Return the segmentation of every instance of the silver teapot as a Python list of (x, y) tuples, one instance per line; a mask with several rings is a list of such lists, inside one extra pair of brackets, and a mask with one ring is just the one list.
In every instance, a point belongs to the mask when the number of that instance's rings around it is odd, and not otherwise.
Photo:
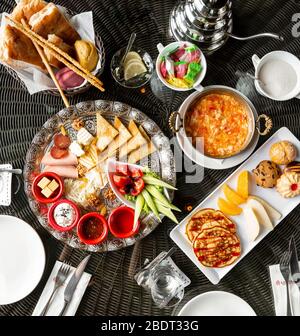
[(170, 16), (170, 35), (177, 40), (193, 42), (199, 46), (204, 53), (208, 54), (212, 53), (220, 48), (225, 44), (229, 37), (241, 40), (246, 40), (261, 37), (271, 37), (280, 40), (284, 40), (280, 35), (272, 33), (266, 33), (254, 35), (246, 37), (240, 37), (232, 34), (233, 21), (232, 18), (232, 0), (185, 0), (178, 3), (173, 9)]

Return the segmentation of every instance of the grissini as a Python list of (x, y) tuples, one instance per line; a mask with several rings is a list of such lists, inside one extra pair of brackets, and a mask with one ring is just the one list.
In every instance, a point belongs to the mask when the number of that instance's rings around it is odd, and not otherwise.
[[(66, 107), (69, 107), (70, 105), (70, 104), (64, 93), (61, 88), (50, 65), (51, 64), (49, 64), (44, 52), (38, 44), (34, 41), (32, 41), (43, 62), (48, 72), (56, 86), (63, 100)], [(28, 27), (28, 25), (25, 21), (24, 19), (21, 19), (22, 24), (26, 27)]]
[(47, 49), (50, 54), (55, 57), (66, 66), (73, 71), (84, 78), (101, 91), (104, 92), (103, 83), (96, 77), (88, 71), (81, 66), (77, 61), (61, 50), (58, 47), (44, 39), (44, 38), (35, 33), (28, 28), (19, 23), (7, 15), (6, 18), (14, 24), (14, 27), (23, 33), (27, 36), (34, 42), (35, 42), (40, 46)]

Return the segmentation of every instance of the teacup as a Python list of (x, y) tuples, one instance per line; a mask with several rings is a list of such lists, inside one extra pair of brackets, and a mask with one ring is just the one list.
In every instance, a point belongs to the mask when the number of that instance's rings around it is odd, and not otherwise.
[(255, 70), (255, 78), (256, 76), (255, 85), (256, 89), (261, 95), (277, 101), (285, 101), (294, 98), (300, 99), (300, 60), (294, 55), (288, 52), (282, 51), (274, 51), (267, 54), (260, 59), (257, 55), (252, 55), (252, 60)]

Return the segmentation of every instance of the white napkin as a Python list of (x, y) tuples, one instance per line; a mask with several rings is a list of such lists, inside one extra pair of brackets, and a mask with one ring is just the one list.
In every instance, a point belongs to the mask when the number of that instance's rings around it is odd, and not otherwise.
[[(284, 280), (280, 271), (279, 264), (275, 265), (269, 266), (270, 275), (273, 293), (276, 316), (286, 316), (287, 308), (286, 284)], [(297, 286), (290, 277), (289, 285), (290, 295), (290, 300), (291, 308), (293, 316), (300, 316), (300, 292)]]
[[(9, 206), (11, 203), (11, 190), (12, 178), (12, 174), (10, 173), (4, 172), (0, 172), (0, 205)], [(2, 164), (1, 163), (0, 168), (11, 169), (13, 165), (9, 164)]]
[[(9, 65), (1, 61), (0, 60), (0, 64), (2, 64), (13, 69), (21, 80), (22, 80), (30, 94), (33, 94), (37, 92), (56, 88), (56, 87), (51, 78), (45, 73), (38, 68), (30, 64), (24, 62), (18, 61), (14, 61), (13, 64)], [(86, 12), (73, 16), (70, 20), (70, 22), (83, 40), (87, 40), (95, 44), (95, 35), (93, 23), (93, 15), (91, 11), (90, 12)], [(4, 16), (5, 13), (0, 13), (0, 19), (1, 23), (0, 28), (0, 45), (4, 27), (8, 23)], [(101, 63), (99, 57), (98, 63), (95, 69), (92, 73), (95, 74), (100, 67)], [(64, 8), (60, 6), (57, 6), (60, 10), (64, 12)], [(85, 85), (87, 81), (85, 80), (79, 87)]]
[[(74, 316), (77, 310), (83, 296), (91, 278), (91, 274), (85, 273), (84, 271), (75, 291), (72, 299), (65, 312), (64, 316)], [(57, 260), (47, 282), (45, 287), (37, 304), (33, 312), (32, 316), (39, 316), (43, 310), (53, 290), (54, 286), (54, 280), (62, 263)], [(55, 296), (54, 296), (46, 316), (58, 316), (63, 307), (64, 301), (64, 291), (75, 269), (76, 268), (72, 267), (72, 272), (70, 273), (63, 286), (58, 289)]]

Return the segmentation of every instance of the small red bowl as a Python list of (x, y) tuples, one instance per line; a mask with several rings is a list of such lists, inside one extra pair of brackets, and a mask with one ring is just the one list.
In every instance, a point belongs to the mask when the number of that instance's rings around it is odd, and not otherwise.
[[(83, 243), (90, 245), (95, 245), (99, 244), (104, 241), (107, 237), (108, 233), (108, 226), (105, 217), (96, 212), (92, 212), (86, 214), (80, 218), (79, 223), (78, 221), (77, 232), (78, 236)], [(96, 233), (94, 237), (89, 237), (87, 234), (87, 230), (92, 231), (90, 230), (94, 231), (98, 229), (100, 231)], [(91, 227), (87, 227), (88, 225), (92, 225), (92, 223), (88, 223), (88, 221), (92, 219), (95, 219), (96, 224), (99, 228)]]
[[(69, 231), (73, 229), (77, 224), (79, 220), (80, 216), (80, 211), (77, 205), (73, 202), (69, 200), (65, 199), (61, 199), (53, 204), (50, 208), (48, 212), (48, 221), (51, 227), (58, 231), (63, 232)], [(73, 223), (70, 225), (65, 227), (58, 225), (54, 218), (54, 211), (57, 206), (62, 203), (66, 203), (72, 206), (75, 212), (75, 217)]]
[[(62, 195), (63, 193), (64, 185), (63, 181), (60, 176), (54, 173), (50, 172), (46, 172), (39, 174), (34, 180), (32, 186), (32, 191), (33, 195), (38, 202), (43, 203), (53, 203), (59, 199)], [(42, 189), (37, 185), (43, 177), (46, 177), (50, 179), (55, 179), (59, 186), (58, 190), (55, 191), (53, 196), (51, 198), (47, 198), (41, 193)]]
[(140, 224), (140, 220), (138, 220), (135, 226), (136, 227), (133, 227), (134, 219), (134, 209), (130, 208), (126, 206), (121, 206), (121, 207), (114, 209), (111, 213), (108, 220), (108, 224), (110, 231), (115, 237), (120, 238), (127, 238), (132, 236), (136, 234), (139, 230)]

